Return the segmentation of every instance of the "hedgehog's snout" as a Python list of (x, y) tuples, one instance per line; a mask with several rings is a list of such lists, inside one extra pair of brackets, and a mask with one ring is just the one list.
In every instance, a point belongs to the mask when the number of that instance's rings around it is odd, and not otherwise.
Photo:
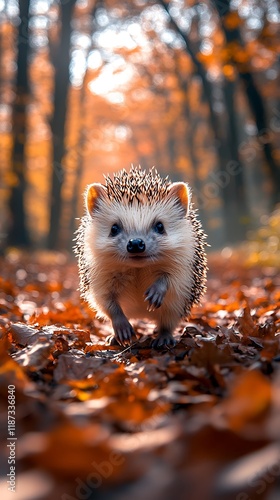
[(145, 243), (142, 239), (138, 238), (134, 238), (136, 239), (130, 239), (127, 245), (127, 251), (130, 253), (142, 253), (145, 251), (146, 247)]

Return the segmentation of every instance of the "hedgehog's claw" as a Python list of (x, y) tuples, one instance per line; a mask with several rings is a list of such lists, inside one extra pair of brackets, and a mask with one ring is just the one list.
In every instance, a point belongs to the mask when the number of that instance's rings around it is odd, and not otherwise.
[(113, 323), (114, 335), (114, 337), (117, 343), (125, 347), (131, 345), (132, 341), (132, 337), (135, 337), (135, 333), (133, 328), (126, 318), (122, 318), (121, 320)]
[(149, 287), (145, 293), (145, 301), (149, 302), (147, 309), (149, 312), (153, 311), (161, 306), (165, 295), (166, 293), (166, 289), (160, 286), (158, 282), (155, 282), (154, 284)]
[(154, 349), (166, 347), (173, 347), (176, 345), (176, 341), (172, 335), (173, 334), (167, 333), (159, 333), (156, 338), (153, 340), (151, 345)]

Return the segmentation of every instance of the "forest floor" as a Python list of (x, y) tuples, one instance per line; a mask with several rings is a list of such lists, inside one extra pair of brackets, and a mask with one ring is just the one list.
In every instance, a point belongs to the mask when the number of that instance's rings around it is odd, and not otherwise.
[[(1, 499), (32, 500), (144, 500), (226, 500), (280, 499), (280, 281), (279, 270), (272, 266), (245, 266), (242, 254), (229, 251), (210, 256), (207, 294), (199, 307), (194, 308), (189, 322), (182, 322), (176, 334), (177, 346), (156, 351), (149, 346), (154, 326), (141, 320), (135, 323), (138, 341), (127, 349), (106, 345), (106, 337), (111, 333), (110, 324), (98, 321), (79, 297), (76, 263), (63, 254), (34, 253), (30, 256), (12, 250), (1, 262), (0, 293), (0, 327), (2, 335), (0, 349), (1, 439), (4, 451), (1, 455)], [(16, 476), (16, 493), (11, 493), (14, 472)], [(14, 457), (16, 470), (10, 463)]]

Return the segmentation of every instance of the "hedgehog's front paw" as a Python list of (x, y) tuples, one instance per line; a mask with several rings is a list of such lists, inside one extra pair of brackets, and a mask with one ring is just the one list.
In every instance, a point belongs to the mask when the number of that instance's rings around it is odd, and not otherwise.
[(149, 302), (148, 308), (147, 308), (149, 312), (153, 311), (161, 306), (163, 302), (167, 289), (165, 282), (159, 280), (154, 283), (149, 287), (145, 293), (146, 298), (144, 300)]
[(166, 333), (161, 333), (157, 335), (156, 339), (153, 340), (151, 346), (156, 349), (158, 348), (167, 347), (174, 347), (176, 344), (176, 342), (172, 334), (165, 332)]
[(124, 316), (123, 318), (113, 321), (112, 324), (114, 331), (114, 337), (118, 344), (119, 344), (123, 346), (127, 346), (131, 344), (132, 337), (135, 337), (135, 333), (132, 326)]

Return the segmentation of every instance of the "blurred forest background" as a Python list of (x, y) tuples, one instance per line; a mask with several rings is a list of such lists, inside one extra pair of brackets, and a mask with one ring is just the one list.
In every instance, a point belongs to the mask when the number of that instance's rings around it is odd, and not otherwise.
[(103, 180), (103, 174), (130, 167), (131, 163), (147, 168), (155, 165), (161, 174), (168, 175), (175, 181), (181, 179), (189, 182), (193, 189), (193, 196), (212, 247), (216, 248), (243, 240), (251, 229), (265, 223), (280, 197), (280, 87), (279, 83), (280, 13), (278, 0), (175, 0), (169, 1), (157, 0), (0, 0), (0, 146), (0, 221), (1, 247), (22, 245), (58, 249), (70, 248), (77, 217), (83, 214), (82, 194), (86, 183)]

